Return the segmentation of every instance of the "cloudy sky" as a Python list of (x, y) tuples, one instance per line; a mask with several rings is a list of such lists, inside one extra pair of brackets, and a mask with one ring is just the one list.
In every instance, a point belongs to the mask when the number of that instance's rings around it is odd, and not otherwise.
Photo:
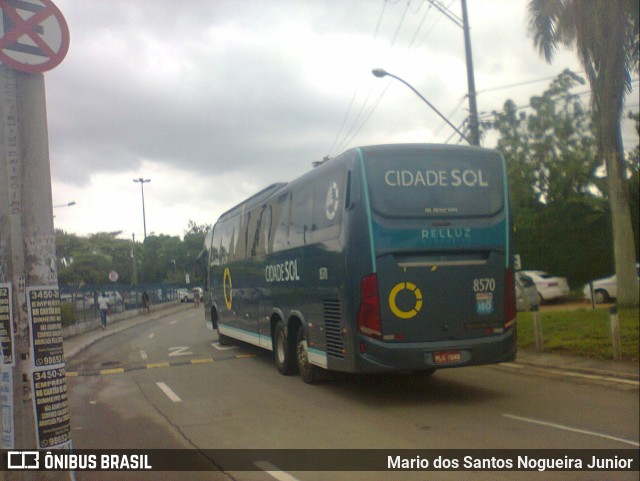
[[(82, 235), (98, 232), (122, 231), (122, 237), (143, 238), (141, 188), (133, 179), (151, 179), (144, 185), (147, 233), (183, 235), (189, 221), (212, 224), (221, 213), (272, 182), (290, 180), (308, 170), (312, 162), (359, 145), (398, 142), (457, 142), (450, 128), (406, 87), (394, 79), (375, 79), (370, 70), (380, 67), (408, 81), (456, 125), (461, 125), (467, 113), (467, 83), (462, 29), (424, 0), (228, 0), (54, 0), (68, 22), (71, 38), (69, 52), (60, 66), (45, 74), (54, 206), (76, 201), (73, 207), (54, 207), (56, 228)], [(566, 68), (581, 70), (573, 52), (561, 50), (551, 66), (541, 59), (526, 32), (526, 0), (468, 0), (469, 15), (479, 112), (497, 110), (508, 98), (525, 107), (531, 96), (541, 93), (552, 78)], [(454, 16), (462, 17), (459, 0), (443, 0)], [(637, 92), (628, 98), (628, 108), (638, 109)], [(484, 146), (495, 146), (495, 138), (483, 139)], [(632, 134), (624, 134), (629, 143), (636, 142)]]

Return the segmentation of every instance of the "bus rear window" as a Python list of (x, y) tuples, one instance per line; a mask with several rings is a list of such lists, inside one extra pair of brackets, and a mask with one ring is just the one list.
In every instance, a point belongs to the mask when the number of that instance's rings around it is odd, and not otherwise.
[(412, 149), (405, 152), (386, 153), (380, 152), (365, 152), (365, 167), (372, 210), (385, 217), (463, 217), (495, 215), (504, 208), (504, 183), (502, 159), (498, 153), (483, 151), (454, 152), (447, 149), (440, 150)]

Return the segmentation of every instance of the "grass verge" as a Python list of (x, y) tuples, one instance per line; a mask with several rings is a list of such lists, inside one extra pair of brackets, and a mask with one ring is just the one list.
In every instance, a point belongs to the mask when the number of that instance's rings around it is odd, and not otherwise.
[[(544, 352), (562, 353), (598, 359), (613, 359), (609, 310), (605, 308), (598, 308), (594, 310), (587, 307), (573, 310), (553, 310), (540, 312), (543, 340), (543, 348)], [(640, 324), (638, 307), (634, 309), (619, 309), (619, 316), (622, 359), (628, 361), (636, 361), (640, 360), (639, 351), (639, 332)], [(533, 314), (529, 312), (520, 312), (517, 317), (518, 327), (518, 347), (524, 349), (531, 349), (535, 348), (533, 325)]]

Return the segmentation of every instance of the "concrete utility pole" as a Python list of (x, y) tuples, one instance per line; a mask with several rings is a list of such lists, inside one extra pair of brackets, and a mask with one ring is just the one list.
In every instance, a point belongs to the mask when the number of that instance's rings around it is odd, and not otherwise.
[(467, 5), (466, 0), (461, 0), (462, 13), (463, 17), (463, 25), (467, 70), (469, 105), (469, 123), (471, 144), (478, 146), (480, 145), (479, 123), (476, 98), (476, 93), (471, 46), (469, 21), (468, 20)]
[(51, 0), (0, 1), (0, 97), (0, 343), (2, 430), (2, 448), (7, 450), (6, 466), (10, 471), (1, 474), (12, 480), (68, 480), (69, 473), (43, 470), (45, 450), (71, 447), (69, 406), (62, 337), (51, 188), (45, 92), (43, 73), (59, 65), (67, 53), (69, 42), (69, 31), (63, 16)]
[(475, 86), (473, 62), (472, 58), (470, 34), (466, 0), (461, 0), (462, 20), (454, 14), (446, 7), (435, 0), (428, 0), (430, 4), (455, 24), (459, 27), (463, 29), (466, 59), (468, 87), (469, 109), (469, 120), (470, 144), (478, 146), (480, 145), (479, 123), (476, 98), (477, 95)]
[[(3, 342), (3, 374), (11, 369), (10, 384), (3, 384), (3, 391), (13, 391), (6, 399), (13, 415), (13, 440), (8, 449), (35, 449), (68, 445), (70, 441), (70, 423), (66, 381), (64, 373), (53, 217), (44, 82), (44, 75), (20, 73), (0, 64), (0, 282), (11, 284), (13, 315), (13, 342)], [(10, 479), (21, 480), (50, 479), (68, 479), (68, 473), (60, 472), (25, 471), (8, 472)], [(54, 425), (44, 421), (45, 405), (56, 412)], [(50, 388), (57, 392), (55, 399), (43, 393)], [(57, 379), (50, 384), (40, 384), (49, 376)], [(13, 367), (5, 361), (13, 360)]]

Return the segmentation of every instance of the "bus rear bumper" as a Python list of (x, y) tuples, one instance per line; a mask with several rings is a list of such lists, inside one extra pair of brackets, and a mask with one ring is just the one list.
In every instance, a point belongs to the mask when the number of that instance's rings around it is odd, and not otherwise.
[(514, 328), (502, 334), (493, 337), (458, 341), (449, 341), (433, 343), (390, 343), (363, 337), (358, 341), (360, 345), (356, 362), (356, 371), (365, 372), (377, 372), (411, 370), (428, 370), (508, 362), (515, 360), (516, 354), (516, 329)]

